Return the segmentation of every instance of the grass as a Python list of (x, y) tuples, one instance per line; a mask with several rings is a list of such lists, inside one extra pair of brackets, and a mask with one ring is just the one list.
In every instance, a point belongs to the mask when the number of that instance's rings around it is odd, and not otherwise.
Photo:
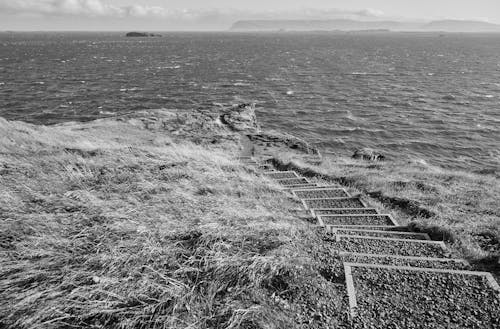
[(434, 167), (426, 164), (399, 161), (373, 162), (343, 158), (325, 157), (320, 165), (311, 165), (293, 153), (282, 153), (276, 156), (276, 162), (284, 168), (295, 169), (302, 172), (307, 176), (338, 182), (346, 186), (352, 194), (360, 194), (374, 206), (393, 214), (400, 223), (411, 225), (416, 230), (430, 233), (435, 240), (445, 240), (453, 244), (459, 254), (477, 265), (500, 275), (500, 266), (498, 262), (500, 254), (500, 185), (500, 179), (493, 175), (483, 175)]
[(128, 121), (111, 125), (107, 122), (47, 127), (39, 127), (1, 120), (0, 125), (0, 242), (0, 327), (19, 328), (79, 327), (84, 328), (112, 327), (119, 328), (266, 328), (289, 322), (272, 298), (274, 277), (298, 261), (289, 261), (298, 251), (291, 242), (301, 228), (287, 209), (294, 207), (284, 195), (235, 160), (238, 149), (237, 143), (225, 142), (219, 145), (174, 142), (161, 131), (149, 130)]
[[(173, 113), (168, 111), (148, 111), (118, 118), (46, 127), (0, 120), (0, 328), (241, 328), (256, 329), (279, 328), (350, 328), (344, 280), (336, 271), (340, 263), (335, 251), (305, 219), (298, 203), (279, 190), (278, 186), (236, 160), (241, 148), (238, 135), (220, 122), (212, 112)], [(446, 172), (417, 166), (399, 167), (396, 163), (374, 164), (344, 159), (327, 159), (318, 167), (296, 160), (297, 153), (280, 155), (281, 162), (293, 161), (294, 168), (346, 184), (351, 192), (360, 193), (376, 207), (385, 207), (399, 219), (417, 224), (424, 231), (436, 226), (435, 232), (451, 232), (477, 260), (496, 256), (498, 243), (489, 243), (498, 236), (498, 179), (493, 177)], [(432, 216), (423, 218), (404, 207), (393, 207), (395, 197), (417, 203), (417, 209), (427, 209)], [(478, 233), (494, 249), (488, 250), (474, 238)], [(387, 199), (369, 197), (377, 190)]]

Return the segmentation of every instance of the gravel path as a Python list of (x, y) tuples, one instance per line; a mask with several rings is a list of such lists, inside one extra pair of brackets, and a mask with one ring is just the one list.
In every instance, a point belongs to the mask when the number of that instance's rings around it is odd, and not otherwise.
[(403, 266), (407, 266), (425, 268), (445, 269), (460, 270), (469, 270), (470, 266), (466, 262), (458, 261), (451, 259), (438, 259), (434, 260), (430, 258), (422, 258), (416, 259), (407, 257), (389, 256), (385, 256), (377, 254), (372, 255), (350, 254), (341, 255), (343, 262), (352, 263), (377, 264), (384, 265)]
[(315, 209), (314, 211), (315, 215), (334, 215), (353, 214), (378, 214), (377, 209), (373, 208), (338, 208), (336, 209)]
[[(328, 268), (328, 278), (345, 278), (350, 295), (349, 301), (357, 304), (356, 308), (350, 310), (353, 316), (349, 328), (356, 329), (470, 329), (500, 329), (500, 291), (494, 290), (484, 275), (474, 275), (479, 272), (459, 273), (452, 273), (448, 270), (470, 270), (470, 266), (467, 262), (448, 258), (450, 253), (443, 244), (426, 240), (428, 236), (410, 232), (403, 227), (395, 226), (389, 215), (379, 214), (377, 209), (369, 208), (358, 198), (350, 198), (345, 190), (329, 186), (304, 189), (315, 185), (300, 177), (294, 172), (276, 172), (264, 174), (287, 188), (298, 186), (301, 190), (294, 189), (293, 194), (302, 200), (304, 208), (309, 209), (326, 227), (321, 235), (334, 254), (321, 262)], [(369, 265), (356, 265), (352, 263), (360, 263)]]
[(337, 229), (335, 234), (348, 235), (367, 236), (387, 238), (405, 239), (418, 240), (429, 240), (427, 235), (418, 233), (406, 232), (385, 231), (381, 230), (380, 231), (376, 230), (348, 229)]
[(368, 225), (328, 225), (324, 227), (326, 227), (328, 232), (330, 232), (335, 229), (363, 229), (367, 230), (386, 231), (394, 231), (407, 232), (407, 231), (406, 227), (397, 226), (389, 225), (380, 226)]
[(331, 199), (316, 199), (308, 200), (309, 199), (302, 200), (309, 209), (337, 208), (363, 208), (365, 207), (362, 201), (358, 198), (340, 198), (338, 199), (335, 198)]
[(318, 216), (325, 225), (393, 225), (390, 216), (384, 215), (322, 215)]
[(340, 251), (361, 253), (382, 254), (406, 256), (433, 257), (444, 258), (448, 258), (448, 252), (446, 251), (438, 244), (414, 240), (395, 240), (373, 239), (365, 237), (351, 236), (337, 236), (341, 239), (338, 241), (331, 241)]
[(349, 197), (350, 195), (343, 189), (316, 189), (314, 190), (310, 190), (294, 191), (294, 193), (297, 197), (302, 199), (329, 198), (336, 198)]
[(497, 294), (488, 284), (485, 278), (480, 276), (459, 274), (409, 271), (405, 270), (353, 267), (352, 274), (356, 295), (358, 315), (355, 319), (354, 328), (417, 328), (496, 329), (500, 328), (500, 300)]
[(294, 178), (298, 178), (299, 176), (294, 172), (275, 172), (271, 173), (265, 173), (264, 175), (269, 178), (274, 179), (281, 179)]
[(285, 186), (290, 185), (306, 184), (310, 183), (307, 179), (303, 178), (291, 178), (287, 179), (278, 179), (277, 182), (281, 185)]
[(283, 187), (287, 189), (304, 188), (308, 188), (315, 187), (318, 185), (315, 183), (307, 183), (309, 184), (305, 184), (287, 185)]

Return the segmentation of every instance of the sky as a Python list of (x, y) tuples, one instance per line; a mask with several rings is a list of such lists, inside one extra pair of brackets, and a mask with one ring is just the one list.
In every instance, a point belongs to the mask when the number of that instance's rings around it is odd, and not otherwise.
[(378, 20), (427, 21), (439, 19), (479, 20), (500, 24), (500, 0), (252, 0), (248, 1), (236, 0), (152, 0), (148, 1), (132, 0), (0, 0), (0, 30), (118, 30), (122, 31), (135, 30), (160, 31), (173, 30), (227, 30), (233, 22), (243, 19), (327, 19), (344, 18), (364, 20)]

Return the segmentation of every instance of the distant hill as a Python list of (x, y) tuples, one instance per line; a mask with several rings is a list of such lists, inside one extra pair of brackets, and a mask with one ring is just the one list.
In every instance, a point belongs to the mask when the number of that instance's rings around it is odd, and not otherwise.
[(446, 20), (442, 20), (440, 21), (434, 21), (427, 24), (423, 26), (423, 30), (441, 31), (450, 32), (500, 32), (500, 25), (485, 22), (477, 21)]
[(402, 31), (432, 31), (455, 32), (500, 32), (500, 25), (476, 21), (463, 21), (451, 20), (435, 21), (428, 23), (405, 22), (393, 21), (361, 21), (346, 19), (334, 19), (332, 20), (242, 20), (233, 24), (230, 30), (237, 31), (368, 31), (379, 30)]
[(239, 21), (234, 24), (231, 29), (238, 31), (276, 31), (280, 30), (301, 31), (324, 30), (341, 30), (345, 31), (362, 30), (399, 30), (409, 28), (408, 23), (405, 23), (393, 21), (360, 21), (345, 19), (337, 19), (333, 20), (257, 20)]

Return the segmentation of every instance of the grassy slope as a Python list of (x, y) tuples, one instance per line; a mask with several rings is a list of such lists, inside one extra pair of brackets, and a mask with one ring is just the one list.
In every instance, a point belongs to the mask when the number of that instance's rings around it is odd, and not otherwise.
[[(157, 120), (155, 112), (148, 120), (128, 119), (48, 127), (39, 127), (0, 119), (0, 328), (100, 328), (270, 328), (293, 327), (304, 321), (312, 327), (323, 328), (344, 319), (342, 284), (331, 285), (320, 273), (308, 251), (317, 248), (311, 245), (313, 233), (288, 210), (298, 207), (273, 185), (236, 161), (239, 148), (236, 135), (214, 121), (208, 121), (189, 132), (187, 126), (200, 118), (180, 117), (161, 112), (162, 120)], [(315, 310), (323, 308), (324, 317)]]
[[(167, 112), (149, 112), (137, 117), (49, 127), (41, 127), (0, 120), (0, 328), (284, 328), (349, 328), (343, 277), (338, 275), (339, 262), (332, 247), (322, 241), (322, 236), (300, 219), (299, 205), (277, 190), (276, 186), (235, 161), (239, 151), (238, 136), (205, 113), (180, 115)], [(415, 217), (406, 209), (386, 208), (405, 221), (443, 225), (461, 237), (475, 260), (498, 255), (498, 205), (498, 178), (445, 172), (416, 165), (400, 167), (397, 163), (376, 164), (340, 159), (327, 159), (319, 168), (296, 162), (301, 166), (340, 179), (353, 193), (378, 190), (385, 194), (416, 200), (437, 215), (430, 218)], [(383, 207), (382, 203), (365, 195), (373, 205)], [(489, 238), (480, 240), (474, 238), (486, 232)], [(297, 157), (295, 153), (282, 156), (284, 160)]]
[(437, 240), (443, 239), (454, 244), (459, 255), (477, 264), (478, 268), (486, 269), (500, 276), (500, 265), (498, 261), (500, 254), (500, 179), (493, 175), (482, 175), (463, 172), (446, 170), (422, 164), (397, 161), (373, 162), (342, 158), (326, 158), (318, 165), (308, 164), (295, 154), (283, 153), (277, 157), (280, 163), (304, 172), (310, 176), (322, 176), (344, 184), (353, 194), (360, 193), (373, 205), (390, 213), (402, 224), (410, 224), (417, 230), (428, 232)]

